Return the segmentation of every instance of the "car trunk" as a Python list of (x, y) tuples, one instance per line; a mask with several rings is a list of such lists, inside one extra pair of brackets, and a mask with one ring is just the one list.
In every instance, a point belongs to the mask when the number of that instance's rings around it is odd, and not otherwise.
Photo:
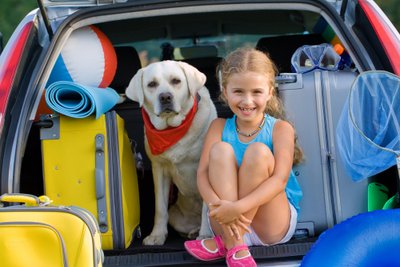
[[(240, 1), (162, 1), (151, 6), (152, 1), (137, 1), (133, 4), (121, 2), (112, 6), (104, 5), (96, 9), (89, 8), (78, 11), (74, 8), (61, 8), (54, 5), (60, 1), (44, 1), (53, 5), (46, 10), (50, 25), (59, 25), (48, 47), (56, 49), (46, 54), (40, 86), (31, 90), (44, 91), (44, 87), (60, 51), (71, 33), (82, 26), (95, 25), (108, 37), (116, 50), (118, 61), (117, 73), (110, 87), (123, 94), (133, 74), (149, 62), (160, 59), (167, 51), (168, 45), (178, 52), (170, 59), (181, 60), (193, 65), (207, 75), (207, 85), (220, 117), (228, 118), (232, 114), (219, 98), (219, 84), (216, 78), (215, 69), (220, 59), (233, 49), (240, 46), (251, 46), (269, 53), (281, 71), (278, 77), (278, 91), (287, 110), (289, 120), (294, 122), (306, 159), (294, 169), (304, 193), (299, 221), (295, 235), (288, 243), (269, 247), (252, 247), (251, 251), (258, 263), (286, 263), (296, 265), (308, 251), (321, 233), (344, 220), (367, 210), (367, 193), (368, 181), (354, 183), (343, 170), (335, 143), (334, 130), (352, 82), (362, 68), (367, 68), (365, 55), (357, 54), (357, 50), (351, 42), (352, 38), (332, 6), (322, 1), (254, 1), (244, 4)], [(201, 263), (185, 252), (183, 245), (185, 238), (170, 227), (166, 243), (161, 246), (143, 246), (142, 241), (152, 230), (155, 203), (151, 164), (145, 153), (144, 144), (143, 121), (138, 103), (128, 100), (112, 107), (124, 121), (126, 130), (136, 153), (144, 158), (137, 165), (137, 172), (140, 207), (140, 234), (136, 231), (133, 241), (128, 248), (105, 250), (105, 266), (168, 266), (200, 265)], [(340, 42), (353, 58), (352, 69), (334, 72), (316, 70), (305, 74), (292, 73), (290, 61), (292, 55), (300, 46), (324, 43), (334, 44), (335, 40)], [(19, 192), (41, 195), (45, 193), (43, 179), (43, 166), (46, 160), (42, 155), (40, 131), (46, 126), (42, 120), (33, 120), (31, 126), (25, 126), (26, 146), (20, 170)], [(391, 169), (371, 179), (379, 181), (385, 176), (393, 174)], [(36, 111), (39, 101), (31, 98), (37, 105), (32, 108), (31, 118), (40, 116)], [(60, 14), (72, 14), (66, 21), (56, 19)], [(225, 266), (222, 262), (203, 264), (209, 266)], [(174, 201), (174, 191), (172, 186), (170, 202)], [(211, 52), (206, 47), (217, 48), (217, 53)]]

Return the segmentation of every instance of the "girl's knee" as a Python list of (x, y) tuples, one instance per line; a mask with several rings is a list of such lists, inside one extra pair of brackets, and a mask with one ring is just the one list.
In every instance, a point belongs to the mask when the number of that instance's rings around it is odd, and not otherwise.
[(266, 161), (274, 161), (274, 157), (271, 150), (270, 150), (268, 146), (264, 144), (259, 142), (255, 142), (255, 143), (250, 144), (247, 149), (244, 156), (245, 159), (250, 160), (250, 162), (259, 163), (266, 163)]
[(247, 149), (243, 158), (242, 167), (247, 170), (259, 171), (263, 173), (267, 172), (270, 174), (272, 173), (275, 167), (275, 159), (271, 151), (268, 146), (262, 143), (256, 142), (249, 145)]
[(234, 159), (235, 157), (233, 148), (229, 143), (223, 142), (218, 142), (214, 144), (213, 144), (210, 150), (210, 160), (215, 161), (223, 160), (224, 161), (231, 158)]

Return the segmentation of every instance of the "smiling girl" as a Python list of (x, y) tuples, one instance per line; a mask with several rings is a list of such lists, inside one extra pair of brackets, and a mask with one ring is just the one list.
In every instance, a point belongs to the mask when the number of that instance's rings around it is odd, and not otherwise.
[(302, 153), (296, 143), (295, 131), (291, 124), (285, 120), (282, 106), (275, 89), (276, 68), (268, 56), (256, 49), (240, 49), (233, 52), (220, 64), (221, 95), (235, 115), (227, 120), (220, 118), (214, 120), (208, 131), (203, 148), (197, 174), (197, 184), (202, 197), (209, 209), (209, 222), (215, 236), (209, 239), (186, 241), (184, 246), (190, 254), (203, 261), (217, 260), (225, 257), (228, 266), (257, 266), (247, 246), (268, 246), (289, 241), (295, 231), (302, 192), (292, 170), (293, 164), (301, 161)]

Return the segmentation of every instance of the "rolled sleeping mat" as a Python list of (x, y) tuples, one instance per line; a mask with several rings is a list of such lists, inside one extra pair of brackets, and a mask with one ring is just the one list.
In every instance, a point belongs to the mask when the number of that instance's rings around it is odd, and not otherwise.
[(54, 111), (67, 116), (75, 118), (85, 118), (95, 113), (96, 119), (116, 105), (120, 99), (119, 95), (113, 88), (101, 88), (89, 86), (85, 86), (74, 82), (66, 81), (59, 81), (50, 85), (46, 90), (45, 99), (48, 106)]

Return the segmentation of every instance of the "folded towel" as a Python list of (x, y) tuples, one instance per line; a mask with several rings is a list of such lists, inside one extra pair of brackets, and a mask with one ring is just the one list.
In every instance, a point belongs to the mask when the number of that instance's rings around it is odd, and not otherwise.
[(96, 119), (116, 105), (120, 98), (119, 94), (113, 88), (102, 88), (80, 85), (80, 84), (68, 81), (59, 81), (51, 84), (46, 90), (45, 98), (48, 106), (53, 110), (64, 115), (75, 118), (84, 118), (94, 113), (96, 114)]

